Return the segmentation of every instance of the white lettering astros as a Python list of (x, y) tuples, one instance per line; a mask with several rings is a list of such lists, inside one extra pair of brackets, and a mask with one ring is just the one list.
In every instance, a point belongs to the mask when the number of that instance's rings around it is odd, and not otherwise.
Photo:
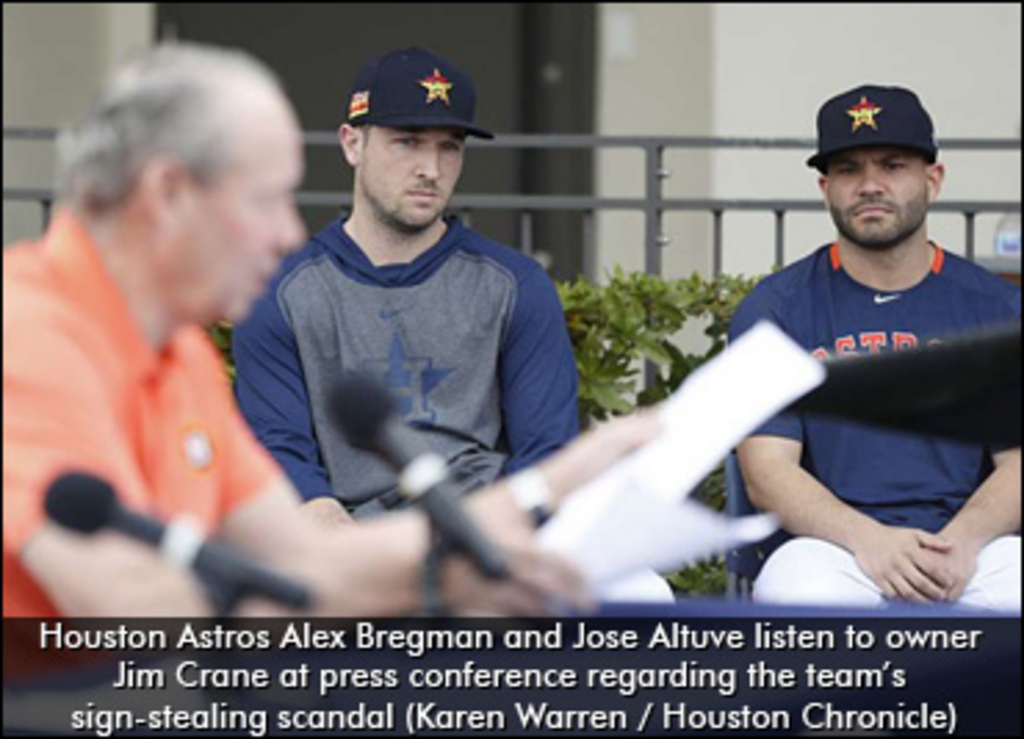
[(176, 643), (176, 649), (181, 650), (187, 649), (204, 650), (238, 650), (243, 651), (258, 650), (267, 650), (271, 648), (272, 642), (269, 632), (265, 630), (252, 631), (245, 629), (231, 629), (219, 624), (209, 628), (195, 628), (190, 622), (185, 622)]

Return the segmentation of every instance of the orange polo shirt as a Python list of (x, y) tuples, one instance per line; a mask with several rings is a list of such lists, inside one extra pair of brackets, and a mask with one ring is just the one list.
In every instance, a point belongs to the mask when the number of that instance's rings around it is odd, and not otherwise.
[(59, 474), (72, 469), (92, 473), (110, 482), (125, 506), (164, 520), (185, 513), (211, 532), (230, 513), (282, 474), (236, 411), (219, 355), (200, 327), (181, 328), (159, 352), (148, 344), (86, 229), (69, 211), (60, 212), (40, 242), (15, 246), (4, 252), (3, 265), (3, 616), (59, 616), (52, 602), (23, 567), (18, 553), (46, 521), (43, 503), (49, 485)]

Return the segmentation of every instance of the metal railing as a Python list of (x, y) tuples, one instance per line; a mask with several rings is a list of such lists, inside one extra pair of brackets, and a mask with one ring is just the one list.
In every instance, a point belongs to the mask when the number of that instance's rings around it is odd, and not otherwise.
[[(532, 253), (534, 213), (549, 211), (580, 212), (583, 217), (584, 271), (596, 248), (595, 214), (602, 211), (632, 211), (644, 214), (644, 268), (648, 273), (661, 274), (662, 251), (669, 241), (662, 227), (663, 214), (670, 211), (710, 213), (712, 220), (712, 271), (717, 275), (723, 268), (723, 218), (726, 212), (762, 212), (774, 215), (774, 262), (777, 267), (785, 264), (784, 241), (787, 214), (799, 212), (821, 212), (820, 200), (671, 198), (664, 197), (664, 183), (670, 174), (664, 163), (667, 149), (692, 149), (813, 150), (816, 143), (812, 139), (778, 138), (650, 137), (538, 134), (504, 134), (491, 141), (471, 141), (470, 146), (486, 149), (582, 149), (592, 151), (604, 149), (629, 149), (642, 151), (644, 165), (643, 194), (639, 197), (605, 197), (562, 195), (484, 194), (456, 194), (450, 207), (468, 219), (477, 209), (518, 212), (518, 226), (521, 249)], [(976, 219), (979, 214), (1020, 213), (1020, 201), (940, 201), (931, 206), (931, 212), (961, 214), (964, 218), (966, 258), (975, 260)], [(1021, 151), (1021, 139), (947, 139), (940, 141), (941, 150)], [(5, 188), (2, 193), (5, 201), (37, 202), (41, 205), (44, 225), (48, 222), (54, 198), (52, 190), (36, 188)], [(300, 191), (296, 201), (302, 206), (350, 207), (351, 193)], [(54, 129), (4, 128), (4, 140), (53, 141), (57, 133)], [(335, 132), (308, 132), (303, 135), (306, 146), (337, 148)]]

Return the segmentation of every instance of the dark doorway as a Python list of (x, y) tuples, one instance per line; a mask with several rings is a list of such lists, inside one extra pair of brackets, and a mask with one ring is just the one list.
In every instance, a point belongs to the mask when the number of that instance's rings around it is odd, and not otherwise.
[[(586, 4), (531, 5), (514, 3), (428, 4), (399, 3), (289, 4), (171, 3), (157, 5), (159, 36), (245, 48), (274, 68), (281, 77), (307, 131), (334, 131), (340, 123), (351, 83), (362, 61), (397, 47), (424, 46), (450, 59), (472, 76), (478, 89), (478, 121), (497, 133), (586, 133), (592, 131), (593, 103), (594, 5)], [(474, 148), (469, 151), (458, 194), (546, 193), (587, 194), (592, 192), (591, 156), (588, 152), (553, 152)], [(576, 215), (558, 214), (538, 217), (533, 249), (551, 254), (553, 275), (564, 278), (578, 274), (582, 264), (581, 229)], [(351, 191), (351, 174), (336, 145), (310, 147), (307, 151), (307, 174), (302, 190), (320, 192)], [(501, 211), (472, 212), (472, 225), (483, 234), (509, 245), (519, 246), (519, 215)], [(313, 233), (338, 214), (337, 207), (303, 207), (303, 217)]]

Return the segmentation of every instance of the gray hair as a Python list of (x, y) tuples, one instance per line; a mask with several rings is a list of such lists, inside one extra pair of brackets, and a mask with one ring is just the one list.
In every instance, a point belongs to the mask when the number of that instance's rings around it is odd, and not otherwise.
[(81, 122), (62, 131), (57, 141), (58, 186), (64, 199), (97, 215), (124, 204), (142, 167), (155, 156), (168, 155), (178, 159), (196, 180), (210, 181), (230, 164), (233, 153), (230, 104), (226, 100), (234, 86), (248, 82), (280, 90), (279, 80), (269, 68), (245, 52), (189, 43), (164, 43), (118, 68), (93, 107)]

